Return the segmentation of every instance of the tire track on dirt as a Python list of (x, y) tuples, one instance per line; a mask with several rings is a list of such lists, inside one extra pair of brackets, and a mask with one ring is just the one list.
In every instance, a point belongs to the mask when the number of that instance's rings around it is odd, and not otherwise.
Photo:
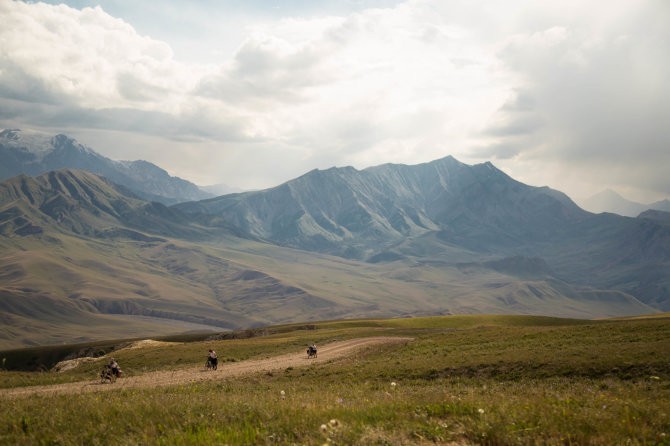
[(78, 382), (44, 386), (36, 386), (4, 389), (0, 389), (0, 397), (17, 397), (35, 395), (47, 395), (81, 393), (133, 389), (142, 389), (210, 381), (256, 373), (283, 370), (289, 367), (297, 368), (340, 358), (362, 349), (373, 345), (408, 342), (413, 338), (399, 337), (372, 337), (353, 339), (335, 342), (319, 347), (318, 358), (308, 359), (304, 350), (264, 359), (254, 359), (233, 363), (220, 363), (217, 371), (207, 371), (200, 367), (193, 367), (184, 369), (150, 372), (142, 375), (119, 378), (114, 384), (101, 384), (99, 380)]

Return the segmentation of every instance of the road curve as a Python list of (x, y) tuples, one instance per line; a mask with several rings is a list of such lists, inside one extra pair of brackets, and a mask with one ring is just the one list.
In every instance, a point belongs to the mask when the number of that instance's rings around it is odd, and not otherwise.
[(289, 367), (297, 368), (316, 363), (320, 363), (343, 357), (363, 348), (373, 345), (408, 342), (413, 338), (399, 337), (368, 337), (335, 342), (319, 347), (318, 358), (308, 360), (304, 349), (294, 353), (290, 353), (270, 358), (249, 360), (231, 363), (220, 363), (217, 371), (207, 371), (200, 367), (174, 370), (150, 372), (138, 376), (124, 377), (118, 380), (113, 384), (102, 384), (97, 380), (42, 386), (21, 387), (5, 389), (0, 389), (0, 397), (17, 397), (34, 395), (38, 394), (45, 395), (66, 394), (133, 389), (142, 389), (199, 382), (216, 380), (261, 372), (269, 372), (283, 370)]

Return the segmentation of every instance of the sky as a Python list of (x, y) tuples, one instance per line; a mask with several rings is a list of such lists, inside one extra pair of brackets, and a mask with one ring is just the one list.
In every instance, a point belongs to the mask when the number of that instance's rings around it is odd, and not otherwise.
[(0, 128), (30, 129), (67, 134), (111, 159), (124, 160), (144, 159), (199, 185), (223, 184), (240, 189), (260, 189), (274, 186), (317, 168), (353, 166), (359, 169), (386, 163), (419, 164), (451, 155), (468, 165), (489, 161), (520, 182), (559, 189), (578, 201), (610, 188), (631, 200), (647, 203), (670, 197), (670, 3), (666, 0), (547, 0), (337, 0), (164, 0), (159, 2), (82, 0), (37, 2), (0, 0)]

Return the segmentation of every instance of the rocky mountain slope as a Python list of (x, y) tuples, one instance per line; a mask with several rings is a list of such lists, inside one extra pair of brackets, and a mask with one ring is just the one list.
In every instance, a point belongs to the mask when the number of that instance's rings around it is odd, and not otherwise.
[(640, 214), (639, 217), (641, 219), (647, 219), (661, 225), (670, 226), (670, 212), (666, 212), (657, 210), (649, 210)]
[[(86, 172), (66, 169), (45, 173), (34, 178), (22, 175), (0, 182), (0, 234), (9, 235), (40, 234), (47, 228), (56, 232), (69, 232), (85, 236), (105, 237), (120, 233), (130, 236), (134, 230), (157, 235), (177, 237), (184, 239), (209, 239), (221, 234), (233, 234), (239, 237), (249, 237), (246, 233), (218, 218), (205, 218), (198, 220), (156, 202), (148, 202), (135, 197), (133, 193), (103, 177)], [(137, 232), (135, 237), (143, 237)]]
[[(214, 329), (247, 328), (261, 325), (326, 319), (481, 313), (506, 314), (541, 314), (571, 317), (600, 317), (650, 313), (655, 310), (623, 291), (574, 285), (556, 275), (549, 263), (540, 258), (484, 253), (443, 241), (440, 230), (430, 230), (428, 216), (417, 218), (415, 233), (386, 248), (372, 263), (279, 246), (262, 240), (212, 214), (182, 212), (181, 208), (146, 202), (105, 178), (82, 171), (62, 170), (32, 178), (22, 175), (0, 183), (0, 347), (114, 338), (185, 331), (194, 324), (208, 325)], [(358, 232), (368, 234), (363, 225)]]
[(42, 133), (15, 129), (7, 129), (0, 132), (0, 179), (5, 179), (21, 174), (36, 176), (49, 171), (69, 168), (83, 170), (102, 175), (114, 182), (123, 185), (145, 200), (160, 202), (166, 204), (172, 204), (183, 201), (204, 199), (213, 195), (199, 189), (196, 185), (180, 178), (170, 176), (166, 171), (151, 163), (144, 161), (114, 161), (99, 154), (65, 135), (50, 136)]
[(200, 324), (219, 328), (245, 328), (288, 317), (284, 311), (275, 309), (274, 305), (287, 305), (294, 316), (311, 318), (334, 305), (292, 284), (204, 249), (197, 241), (256, 245), (253, 237), (217, 218), (194, 219), (159, 203), (152, 203), (136, 198), (125, 189), (104, 178), (85, 171), (60, 170), (46, 173), (33, 178), (22, 175), (0, 182), (0, 322), (0, 345), (29, 344), (45, 339), (71, 341), (97, 330), (96, 324), (106, 329), (113, 327), (124, 333), (137, 333), (136, 327), (142, 327), (151, 333), (173, 332), (179, 325)]
[(670, 276), (661, 272), (670, 270), (670, 232), (666, 226), (647, 218), (633, 219), (611, 214), (594, 215), (581, 209), (563, 193), (544, 187), (533, 187), (518, 182), (488, 163), (470, 166), (449, 157), (432, 162), (413, 166), (387, 164), (359, 171), (351, 167), (316, 170), (271, 189), (224, 196), (196, 202), (178, 204), (174, 208), (195, 215), (203, 214), (219, 216), (251, 233), (287, 246), (371, 262), (434, 258), (449, 262), (516, 256), (541, 257), (560, 278), (571, 283), (627, 292), (662, 310), (670, 310)]
[(289, 246), (334, 254), (350, 258), (365, 259), (402, 240), (433, 231), (441, 231), (443, 238), (471, 247), (512, 246), (534, 240), (542, 240), (549, 234), (568, 223), (586, 218), (588, 214), (577, 206), (564, 194), (550, 189), (527, 186), (512, 179), (489, 163), (471, 166), (459, 162), (451, 156), (434, 162), (413, 166), (388, 164), (359, 171), (351, 167), (315, 170), (272, 189), (223, 196), (203, 201), (180, 204), (174, 207), (185, 212), (218, 215), (251, 233)]

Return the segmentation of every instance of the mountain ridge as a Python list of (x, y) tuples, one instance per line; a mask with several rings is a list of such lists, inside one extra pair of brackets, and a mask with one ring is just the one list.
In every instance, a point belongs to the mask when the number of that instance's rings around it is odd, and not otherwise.
[(162, 202), (164, 204), (173, 204), (180, 201), (196, 200), (210, 197), (210, 194), (201, 190), (194, 184), (180, 178), (170, 176), (166, 171), (151, 163), (143, 160), (131, 161), (115, 161), (101, 155), (90, 148), (63, 134), (52, 136), (39, 132), (16, 129), (0, 130), (0, 158), (3, 162), (0, 166), (0, 179), (7, 179), (22, 173), (33, 177), (50, 171), (63, 169), (86, 170), (103, 176), (130, 189), (137, 195), (145, 200)]
[[(66, 232), (95, 237), (110, 231), (134, 230), (153, 234), (190, 240), (206, 239), (222, 235), (232, 235), (243, 238), (251, 236), (219, 219), (209, 218), (195, 219), (157, 202), (148, 202), (134, 195), (132, 191), (109, 180), (105, 177), (88, 172), (64, 169), (32, 177), (23, 174), (0, 182), (0, 234), (9, 234), (13, 232), (40, 231), (41, 225), (50, 226), (58, 232)], [(22, 224), (29, 229), (21, 229)]]
[(251, 233), (284, 246), (377, 263), (430, 256), (453, 262), (454, 255), (482, 261), (488, 257), (542, 257), (557, 275), (567, 282), (604, 289), (616, 289), (632, 294), (662, 310), (670, 310), (670, 278), (651, 272), (670, 267), (670, 233), (667, 226), (649, 218), (638, 219), (609, 214), (593, 214), (582, 209), (565, 194), (547, 187), (528, 186), (513, 179), (489, 162), (470, 166), (449, 156), (432, 162), (415, 165), (386, 164), (361, 170), (349, 167), (314, 170), (271, 189), (223, 196), (197, 202), (181, 203), (173, 207), (187, 213), (216, 215)]
[[(486, 227), (480, 233), (490, 242), (497, 236), (504, 236), (508, 243), (514, 243), (514, 227), (519, 219), (535, 221), (534, 227), (540, 232), (548, 223), (540, 217), (546, 208), (561, 207), (560, 220), (579, 220), (588, 215), (563, 194), (546, 187), (537, 188), (520, 183), (488, 163), (469, 166), (450, 156), (438, 160), (413, 166), (386, 164), (359, 170), (349, 167), (314, 170), (271, 189), (228, 195), (205, 200), (178, 204), (174, 207), (185, 212), (217, 215), (253, 234), (293, 247), (361, 259), (376, 254), (373, 249), (380, 244), (388, 246), (408, 236), (417, 236), (430, 231), (445, 230), (445, 237), (465, 237), (473, 226)], [(505, 235), (498, 228), (503, 222), (507, 226)], [(352, 245), (343, 249), (338, 245), (345, 241)]]

